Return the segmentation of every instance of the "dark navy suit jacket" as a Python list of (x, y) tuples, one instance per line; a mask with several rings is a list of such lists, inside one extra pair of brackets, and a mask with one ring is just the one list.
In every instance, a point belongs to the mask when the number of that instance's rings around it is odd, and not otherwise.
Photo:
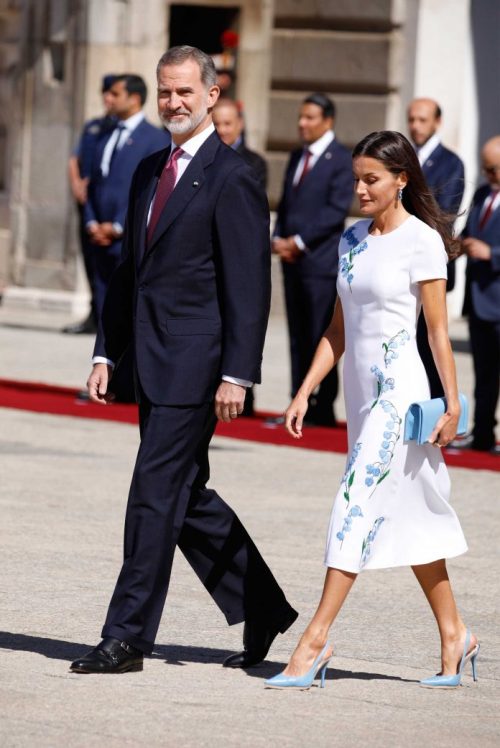
[(297, 264), (302, 274), (321, 277), (336, 276), (338, 267), (338, 244), (353, 197), (352, 161), (350, 152), (335, 139), (325, 150), (311, 169), (303, 179), (300, 187), (294, 189), (293, 180), (296, 169), (304, 149), (298, 149), (291, 153), (285, 176), (283, 193), (278, 209), (277, 221), (274, 236), (288, 237), (299, 233), (309, 251), (301, 254)]
[(153, 403), (161, 405), (194, 405), (211, 400), (223, 374), (259, 383), (263, 347), (270, 304), (270, 263), (269, 210), (265, 194), (250, 166), (213, 132), (199, 149), (176, 186), (157, 224), (150, 248), (145, 247), (147, 213), (159, 178), (170, 150), (150, 156), (139, 165), (131, 186), (123, 259), (110, 284), (94, 354), (117, 361), (130, 343), (134, 343), (136, 373), (146, 397)]
[(464, 166), (459, 156), (439, 143), (422, 167), (427, 183), (434, 195), (439, 205), (443, 211), (454, 214), (458, 213), (463, 196), (465, 183), (464, 178)]
[[(429, 187), (434, 195), (438, 204), (445, 213), (456, 215), (459, 211), (463, 196), (465, 183), (464, 178), (464, 165), (459, 157), (440, 143), (434, 150), (423, 164), (422, 169)], [(455, 265), (453, 261), (448, 264), (448, 275), (447, 290), (451, 291), (455, 284)]]
[(490, 260), (479, 260), (467, 258), (466, 292), (464, 306), (464, 313), (468, 313), (472, 304), (474, 312), (482, 320), (500, 322), (500, 206), (490, 216), (482, 230), (479, 228), (481, 208), (490, 191), (489, 185), (483, 185), (476, 191), (465, 228), (463, 232), (463, 237), (473, 237), (481, 240), (490, 245), (492, 255)]
[(118, 223), (124, 226), (128, 203), (129, 190), (133, 175), (139, 163), (147, 156), (166, 147), (170, 142), (170, 135), (164, 131), (143, 120), (136, 128), (114, 157), (107, 177), (103, 177), (100, 167), (105, 146), (111, 136), (111, 132), (106, 132), (106, 137), (102, 137), (95, 148), (88, 193), (88, 198), (85, 208), (84, 215), (86, 224), (91, 221)]

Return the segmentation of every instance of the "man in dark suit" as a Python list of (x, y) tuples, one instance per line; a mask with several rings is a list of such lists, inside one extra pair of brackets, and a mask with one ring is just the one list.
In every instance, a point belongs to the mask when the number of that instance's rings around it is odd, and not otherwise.
[[(334, 136), (333, 128), (335, 113), (334, 103), (323, 94), (315, 93), (305, 99), (300, 110), (298, 125), (303, 147), (291, 153), (286, 171), (282, 197), (278, 208), (277, 221), (274, 232), (273, 251), (281, 256), (290, 344), (292, 389), (290, 395), (295, 396), (310, 365), (318, 342), (330, 322), (336, 297), (336, 282), (338, 266), (338, 244), (351, 203), (353, 194), (352, 162), (350, 153)], [(306, 423), (325, 426), (335, 426), (333, 404), (338, 391), (337, 367), (326, 377), (310, 400)]]
[(140, 161), (147, 156), (167, 146), (170, 142), (169, 134), (146, 121), (142, 108), (146, 100), (147, 90), (144, 80), (139, 76), (131, 74), (116, 76), (110, 91), (110, 112), (116, 119), (116, 127), (102, 137), (94, 151), (89, 180), (88, 197), (84, 210), (86, 228), (93, 250), (94, 272), (94, 294), (97, 319), (101, 315), (109, 279), (119, 263), (129, 191), (132, 177)]
[[(237, 102), (228, 98), (219, 98), (213, 110), (213, 120), (217, 133), (223, 142), (237, 152), (253, 169), (263, 189), (267, 190), (267, 164), (263, 157), (246, 146), (244, 138), (244, 122), (242, 114)], [(247, 388), (243, 415), (247, 417), (254, 417), (254, 396), (253, 387)]]
[(95, 334), (97, 330), (97, 317), (95, 312), (93, 247), (90, 243), (85, 225), (84, 210), (88, 192), (88, 183), (90, 179), (95, 150), (100, 140), (107, 135), (114, 129), (116, 122), (115, 118), (110, 113), (112, 102), (110, 90), (117, 76), (109, 74), (103, 77), (101, 90), (104, 109), (104, 115), (85, 122), (78, 142), (68, 161), (68, 173), (71, 190), (79, 213), (79, 237), (84, 266), (91, 295), (91, 307), (87, 318), (79, 323), (67, 325), (62, 331), (68, 334)]
[[(428, 185), (441, 209), (453, 219), (459, 211), (464, 191), (464, 164), (458, 156), (442, 144), (439, 133), (442, 121), (442, 110), (437, 102), (428, 98), (416, 98), (410, 104), (407, 111), (409, 133), (415, 147), (419, 161)], [(420, 313), (417, 330), (417, 341), (419, 352), (427, 372), (431, 391), (431, 397), (441, 397), (444, 393), (428, 341), (427, 327), (423, 313)], [(448, 274), (447, 291), (453, 290), (455, 282), (455, 266), (453, 261), (448, 264)]]
[(228, 423), (242, 412), (246, 386), (260, 380), (261, 359), (270, 301), (269, 211), (265, 195), (249, 165), (218, 139), (210, 113), (219, 93), (212, 58), (194, 47), (172, 47), (158, 64), (158, 106), (162, 120), (173, 136), (173, 147), (144, 160), (136, 172), (131, 189), (123, 260), (110, 283), (88, 385), (92, 400), (104, 403), (109, 399), (108, 384), (112, 366), (131, 342), (135, 352), (135, 371), (139, 401), (141, 440), (127, 507), (123, 566), (111, 601), (100, 645), (70, 666), (74, 672), (119, 672), (142, 669), (143, 655), (152, 651), (167, 592), (175, 547), (179, 547), (231, 625), (245, 620), (243, 651), (229, 657), (224, 664), (229, 667), (248, 667), (264, 659), (275, 636), (286, 630), (297, 617), (238, 517), (206, 483), (209, 476), (208, 447), (218, 418)]
[(476, 191), (463, 234), (462, 246), (467, 256), (466, 286), (464, 312), (469, 318), (469, 330), (475, 377), (474, 395), (475, 399), (474, 426), (471, 434), (452, 443), (454, 447), (486, 451), (500, 456), (500, 450), (495, 441), (495, 415), (499, 394), (500, 370), (500, 136), (496, 136), (485, 143), (482, 150), (482, 168), (488, 182)]
[(242, 114), (237, 102), (231, 99), (225, 98), (219, 98), (213, 110), (213, 120), (218, 134), (222, 141), (242, 156), (254, 170), (263, 188), (267, 189), (267, 164), (263, 157), (258, 154), (247, 147), (243, 136), (244, 126), (244, 122)]

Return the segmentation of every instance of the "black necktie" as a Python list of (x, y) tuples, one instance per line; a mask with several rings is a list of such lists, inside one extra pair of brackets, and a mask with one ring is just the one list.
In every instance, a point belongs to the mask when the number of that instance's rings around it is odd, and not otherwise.
[(118, 131), (118, 135), (113, 147), (113, 149), (110, 157), (108, 170), (108, 174), (111, 169), (112, 163), (120, 149), (120, 143), (123, 131), (127, 128), (125, 126), (123, 123), (119, 123), (116, 127), (114, 132)]

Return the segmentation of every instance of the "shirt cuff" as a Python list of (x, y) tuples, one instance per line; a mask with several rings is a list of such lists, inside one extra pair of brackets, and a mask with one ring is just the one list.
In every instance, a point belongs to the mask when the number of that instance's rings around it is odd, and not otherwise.
[(253, 386), (254, 383), (251, 381), (241, 379), (224, 375), (223, 374), (222, 379), (222, 380), (234, 384), (245, 387), (249, 387)]
[(98, 222), (94, 220), (90, 220), (92, 221), (88, 221), (85, 225), (85, 227), (87, 231), (92, 228), (98, 225)]
[(121, 224), (117, 222), (112, 223), (112, 227), (115, 233), (120, 238), (123, 233), (123, 228)]
[(303, 240), (300, 235), (296, 234), (293, 238), (297, 246), (300, 251), (305, 252), (307, 251), (307, 248)]
[(113, 368), (114, 368), (115, 364), (114, 362), (104, 357), (100, 356), (94, 356), (92, 359), (92, 364), (95, 365), (93, 364), (103, 363), (108, 365)]

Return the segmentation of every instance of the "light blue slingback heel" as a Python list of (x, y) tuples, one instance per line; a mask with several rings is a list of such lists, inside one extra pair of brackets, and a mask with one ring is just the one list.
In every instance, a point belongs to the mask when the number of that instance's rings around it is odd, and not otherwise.
[(462, 657), (459, 664), (456, 674), (450, 675), (436, 675), (420, 681), (420, 685), (424, 687), (435, 688), (456, 688), (460, 685), (465, 665), (470, 661), (472, 668), (473, 681), (477, 681), (476, 660), (480, 647), (478, 643), (470, 652), (469, 650), (471, 635), (471, 631), (467, 629)]
[(328, 664), (332, 656), (325, 658), (329, 645), (328, 642), (315, 660), (309, 671), (300, 676), (288, 676), (280, 673), (264, 682), (264, 685), (269, 688), (293, 688), (302, 690), (306, 690), (311, 687), (316, 676), (319, 675), (321, 682), (321, 688), (324, 688), (326, 672)]

